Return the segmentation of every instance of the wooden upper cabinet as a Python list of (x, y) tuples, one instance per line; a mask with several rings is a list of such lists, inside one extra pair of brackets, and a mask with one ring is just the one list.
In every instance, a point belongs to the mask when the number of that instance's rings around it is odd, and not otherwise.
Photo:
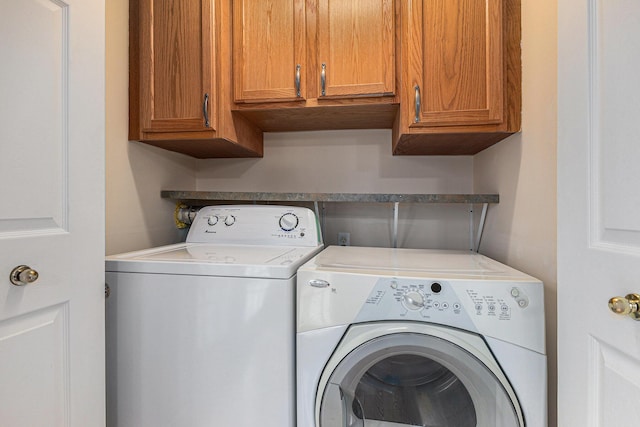
[(398, 109), (396, 93), (396, 45), (395, 41), (396, 3), (392, 0), (233, 0), (233, 59), (234, 111), (242, 115), (265, 131), (281, 131), (327, 129), (346, 129), (391, 127)]
[(316, 69), (320, 76), (320, 91), (319, 98), (326, 97), (376, 96), (395, 95), (395, 51), (394, 47), (395, 15), (393, 0), (364, 0), (356, 1), (334, 0), (319, 0), (317, 4), (317, 40), (318, 40)]
[(233, 25), (234, 93), (236, 102), (275, 102), (297, 100), (306, 99), (305, 79), (301, 76), (306, 72), (305, 0), (233, 0)]
[(231, 78), (231, 0), (130, 0), (129, 139), (140, 141), (199, 158), (222, 157), (258, 157), (262, 155), (262, 132), (244, 118), (234, 116), (231, 112), (233, 97), (229, 82)]
[(334, 129), (393, 128), (393, 154), (474, 154), (520, 130), (521, 116), (520, 0), (130, 0), (130, 138), (198, 157), (254, 157), (262, 155), (262, 131), (284, 131)]
[[(233, 0), (234, 80), (235, 102), (261, 102), (300, 101), (310, 98), (351, 97), (395, 95), (394, 0), (361, 0), (357, 1), (329, 0)], [(312, 89), (308, 93), (307, 85)]]
[(401, 2), (400, 57), (399, 65), (400, 93), (400, 115), (393, 128), (394, 154), (474, 154), (519, 130), (521, 110), (520, 0), (407, 0)]
[(142, 29), (140, 36), (140, 74), (146, 78), (141, 79), (142, 132), (163, 132), (172, 131), (181, 132), (215, 130), (216, 106), (211, 97), (216, 95), (213, 90), (215, 54), (212, 0), (187, 0), (175, 1), (153, 0), (139, 0), (144, 6), (139, 17)]

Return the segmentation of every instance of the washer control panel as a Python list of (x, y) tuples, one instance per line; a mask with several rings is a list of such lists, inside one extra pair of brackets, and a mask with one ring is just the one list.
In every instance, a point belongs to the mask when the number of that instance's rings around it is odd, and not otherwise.
[(310, 209), (302, 207), (263, 205), (223, 205), (203, 207), (199, 210), (189, 231), (186, 241), (192, 243), (258, 244), (264, 245), (317, 246), (322, 243), (315, 215)]

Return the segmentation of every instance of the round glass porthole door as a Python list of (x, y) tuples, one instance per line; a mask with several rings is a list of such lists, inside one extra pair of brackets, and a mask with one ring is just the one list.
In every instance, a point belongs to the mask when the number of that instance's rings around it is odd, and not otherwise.
[(444, 339), (432, 336), (412, 333), (398, 333), (377, 338), (361, 345), (349, 353), (336, 367), (325, 386), (320, 408), (320, 427), (390, 427), (413, 426), (436, 427), (525, 427), (516, 409), (515, 396), (509, 385), (498, 379), (490, 369), (468, 351)]

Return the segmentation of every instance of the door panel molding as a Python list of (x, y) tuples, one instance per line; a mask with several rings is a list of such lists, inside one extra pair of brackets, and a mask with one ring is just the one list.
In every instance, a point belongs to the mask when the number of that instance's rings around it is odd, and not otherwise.
[(591, 392), (589, 396), (590, 403), (587, 408), (588, 413), (589, 427), (607, 426), (611, 420), (617, 419), (631, 407), (635, 406), (640, 398), (640, 363), (629, 355), (593, 336), (589, 336), (589, 388)]
[[(29, 190), (27, 194), (13, 185), (6, 187), (7, 198), (0, 209), (0, 238), (57, 233), (66, 233), (69, 229), (68, 201), (69, 189), (69, 166), (68, 162), (69, 144), (69, 4), (59, 0), (34, 1), (30, 0), (12, 6), (16, 13), (29, 14), (35, 25), (26, 29), (18, 23), (2, 22), (5, 29), (2, 33), (14, 39), (0, 50), (6, 60), (2, 76), (15, 83), (6, 88), (11, 93), (3, 93), (4, 97), (21, 100), (5, 110), (0, 107), (0, 114), (5, 120), (0, 131), (0, 139), (10, 141), (2, 147), (0, 159), (0, 178), (7, 183), (22, 181)], [(45, 46), (51, 54), (45, 57), (37, 52)], [(29, 73), (25, 74), (25, 64), (30, 64)]]
[[(590, 247), (606, 251), (640, 254), (640, 216), (624, 214), (628, 212), (640, 212), (640, 197), (628, 190), (629, 174), (640, 180), (640, 173), (635, 171), (640, 160), (640, 153), (635, 153), (625, 148), (628, 139), (637, 137), (640, 132), (640, 121), (632, 117), (633, 107), (640, 95), (640, 90), (624, 83), (629, 81), (631, 70), (635, 70), (640, 63), (637, 59), (633, 64), (633, 47), (640, 43), (640, 36), (631, 37), (631, 28), (640, 16), (640, 7), (625, 0), (606, 2), (599, 0), (589, 0), (588, 9), (589, 118), (588, 141), (589, 147)], [(619, 125), (621, 119), (628, 124), (623, 127)], [(630, 133), (629, 126), (638, 131)]]
[[(6, 387), (0, 388), (0, 419), (7, 425), (49, 425), (70, 426), (70, 395), (69, 312), (68, 303), (62, 303), (16, 317), (0, 321), (0, 358), (3, 362), (0, 368), (0, 375), (7, 384), (14, 384), (11, 388)], [(34, 379), (40, 385), (35, 390), (32, 386)], [(50, 414), (55, 414), (52, 420)]]

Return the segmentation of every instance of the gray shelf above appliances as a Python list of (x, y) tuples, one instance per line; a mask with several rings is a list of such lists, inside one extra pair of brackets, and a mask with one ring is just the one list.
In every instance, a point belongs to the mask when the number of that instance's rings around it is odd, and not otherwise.
[[(318, 217), (321, 218), (318, 203), (393, 203), (393, 246), (397, 247), (397, 231), (399, 203), (439, 204), (468, 204), (470, 216), (470, 250), (477, 252), (479, 247), (489, 204), (499, 204), (499, 194), (439, 194), (365, 193), (307, 193), (285, 192), (238, 192), (161, 190), (161, 198), (174, 200), (178, 203), (175, 214), (176, 224), (180, 227), (189, 225), (198, 208), (214, 202), (248, 202), (313, 203)], [(474, 205), (482, 205), (482, 213), (476, 229), (476, 224), (473, 217)]]
[(207, 191), (183, 191), (163, 190), (160, 197), (188, 203), (201, 204), (213, 201), (298, 202), (327, 202), (388, 203), (459, 203), (470, 204), (499, 203), (499, 194), (404, 194), (396, 193), (392, 194), (384, 193), (307, 193), (285, 192), (229, 192)]

